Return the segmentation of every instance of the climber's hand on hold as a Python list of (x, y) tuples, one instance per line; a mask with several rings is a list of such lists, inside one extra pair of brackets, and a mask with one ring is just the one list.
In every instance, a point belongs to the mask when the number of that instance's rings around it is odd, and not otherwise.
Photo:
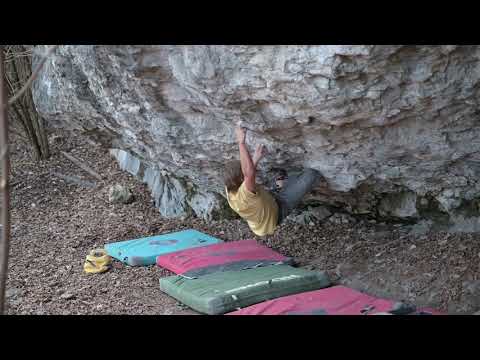
[(259, 144), (256, 148), (253, 159), (254, 165), (256, 166), (260, 160), (264, 157), (266, 153), (266, 149), (264, 145), (263, 144)]

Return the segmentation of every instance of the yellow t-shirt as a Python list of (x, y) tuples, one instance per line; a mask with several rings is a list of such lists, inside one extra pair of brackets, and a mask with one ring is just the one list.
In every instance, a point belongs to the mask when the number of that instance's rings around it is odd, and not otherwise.
[(271, 194), (258, 185), (255, 185), (255, 193), (250, 192), (246, 187), (244, 181), (236, 192), (230, 192), (226, 189), (228, 202), (231, 208), (244, 219), (246, 220), (251, 230), (257, 235), (262, 236), (273, 233), (277, 226), (278, 216), (278, 206), (275, 200)]

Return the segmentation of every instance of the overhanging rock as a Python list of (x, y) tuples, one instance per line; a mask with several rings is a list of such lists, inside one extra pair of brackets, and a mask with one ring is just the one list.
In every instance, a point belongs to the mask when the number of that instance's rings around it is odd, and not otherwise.
[[(480, 46), (347, 45), (310, 46), (60, 46), (34, 84), (33, 95), (38, 111), (52, 125), (81, 131), (110, 147), (128, 151), (155, 171), (165, 170), (169, 176), (149, 175), (148, 180), (163, 214), (183, 216), (191, 211), (199, 216), (208, 216), (207, 207), (216, 206), (215, 196), (223, 193), (222, 172), (224, 162), (239, 156), (234, 137), (234, 124), (241, 119), (250, 130), (246, 141), (251, 148), (260, 143), (266, 144), (268, 155), (260, 164), (263, 180), (271, 176), (270, 170), (279, 167), (298, 169), (305, 166), (314, 168), (324, 175), (326, 182), (312, 195), (312, 199), (362, 216), (404, 218), (416, 221), (425, 218), (447, 218), (447, 223), (460, 219), (477, 219), (479, 213), (475, 206), (480, 198), (480, 111), (479, 106)], [(191, 183), (197, 193), (189, 198), (189, 190), (181, 182)], [(138, 164), (132, 160), (132, 172)]]

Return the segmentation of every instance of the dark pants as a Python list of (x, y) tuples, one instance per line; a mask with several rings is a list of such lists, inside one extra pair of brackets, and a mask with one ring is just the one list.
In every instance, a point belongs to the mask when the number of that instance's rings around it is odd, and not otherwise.
[(279, 225), (292, 211), (299, 204), (306, 193), (310, 192), (320, 179), (321, 175), (318, 171), (308, 168), (298, 175), (291, 176), (289, 175), (285, 184), (280, 192), (272, 194), (276, 200), (279, 208), (278, 221)]

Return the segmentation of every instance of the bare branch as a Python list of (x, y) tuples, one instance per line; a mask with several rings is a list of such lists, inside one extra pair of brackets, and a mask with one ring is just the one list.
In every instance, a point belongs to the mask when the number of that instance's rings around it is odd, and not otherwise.
[(84, 180), (79, 177), (74, 176), (70, 176), (55, 172), (54, 171), (53, 175), (70, 183), (72, 183), (80, 186), (86, 188), (92, 188), (96, 187), (96, 183)]
[(13, 127), (10, 127), (9, 131), (13, 134), (14, 134), (20, 138), (23, 142), (28, 142), (28, 140), (25, 136), (25, 135), (20, 132), (20, 131)]
[(48, 58), (58, 46), (59, 45), (55, 45), (51, 47), (43, 58), (40, 63), (27, 81), (19, 91), (16, 95), (15, 95), (8, 101), (8, 105), (11, 105), (21, 97), (30, 86), (38, 75), (43, 67), (45, 63)]
[(79, 167), (88, 173), (92, 176), (101, 181), (104, 179), (97, 173), (88, 166), (76, 158), (69, 154), (62, 151), (61, 150), (62, 155), (63, 155), (72, 162)]

